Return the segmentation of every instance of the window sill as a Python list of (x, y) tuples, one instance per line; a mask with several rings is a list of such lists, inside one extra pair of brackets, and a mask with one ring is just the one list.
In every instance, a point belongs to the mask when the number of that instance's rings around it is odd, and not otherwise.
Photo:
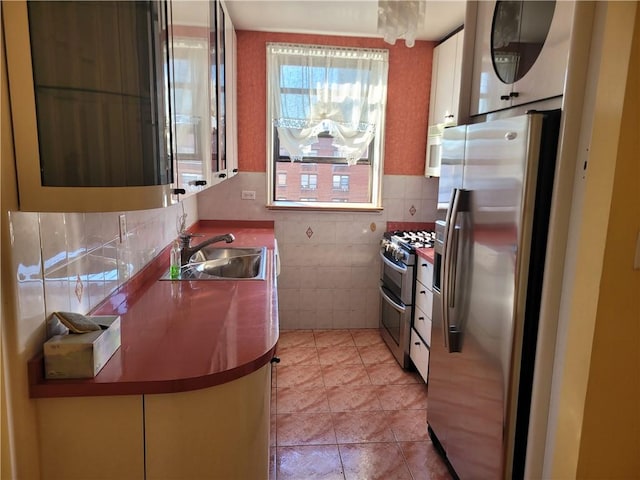
[(383, 211), (383, 207), (370, 204), (358, 204), (326, 202), (304, 202), (282, 201), (278, 201), (271, 204), (266, 205), (266, 208), (270, 210), (288, 210), (311, 211), (322, 211), (345, 212), (366, 212), (370, 213)]

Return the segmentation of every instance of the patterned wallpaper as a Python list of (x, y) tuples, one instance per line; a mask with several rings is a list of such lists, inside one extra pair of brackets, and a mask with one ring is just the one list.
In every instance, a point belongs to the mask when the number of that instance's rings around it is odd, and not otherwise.
[(386, 122), (384, 173), (390, 175), (423, 175), (424, 169), (432, 59), (434, 42), (416, 41), (415, 47), (408, 49), (402, 41), (393, 46), (385, 43), (380, 39), (246, 31), (237, 31), (238, 121), (239, 168), (241, 172), (264, 172), (266, 155), (266, 42), (304, 43), (356, 47), (384, 48), (389, 50), (389, 71)]

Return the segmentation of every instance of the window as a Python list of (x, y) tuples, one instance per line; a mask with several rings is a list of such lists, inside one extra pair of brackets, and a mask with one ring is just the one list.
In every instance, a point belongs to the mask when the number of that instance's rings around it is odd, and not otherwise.
[(318, 176), (315, 174), (301, 174), (301, 189), (306, 190), (316, 190), (317, 188)]
[(287, 173), (285, 172), (278, 172), (278, 184), (277, 182), (278, 187), (286, 187), (287, 183)]
[[(267, 206), (288, 208), (305, 207), (304, 203), (312, 200), (314, 209), (372, 210), (380, 208), (380, 186), (382, 178), (382, 167), (388, 57), (387, 50), (347, 48), (269, 43), (267, 47), (268, 101), (268, 190), (270, 194)], [(299, 187), (291, 183), (283, 185), (280, 180), (282, 173), (300, 179)], [(300, 192), (315, 191), (313, 200)]]
[(349, 176), (347, 175), (333, 175), (333, 180), (332, 182), (333, 186), (333, 190), (345, 191), (345, 192), (349, 191)]

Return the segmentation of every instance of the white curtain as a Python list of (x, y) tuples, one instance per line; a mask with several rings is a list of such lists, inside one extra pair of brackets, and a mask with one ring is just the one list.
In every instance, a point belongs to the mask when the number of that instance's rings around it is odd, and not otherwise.
[(384, 50), (345, 48), (269, 43), (267, 47), (267, 66), (271, 95), (270, 99), (273, 125), (277, 128), (280, 145), (289, 153), (292, 160), (300, 160), (311, 153), (312, 145), (317, 142), (319, 133), (328, 132), (333, 138), (333, 144), (350, 165), (355, 164), (367, 150), (371, 141), (378, 134), (385, 106), (388, 66), (388, 52)]

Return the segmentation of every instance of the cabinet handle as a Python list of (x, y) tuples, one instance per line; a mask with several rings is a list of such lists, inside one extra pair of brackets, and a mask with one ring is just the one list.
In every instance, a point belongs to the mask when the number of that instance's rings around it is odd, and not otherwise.
[(272, 363), (280, 363), (280, 361), (281, 361), (279, 357), (275, 356), (269, 361)]
[(424, 290), (422, 290), (418, 293), (422, 294), (426, 294), (426, 291)]
[(176, 188), (172, 190), (172, 192), (174, 195), (183, 194), (183, 195), (186, 194), (186, 190), (183, 188)]
[(220, 175), (219, 173), (219, 178), (226, 178), (226, 174), (225, 173), (221, 173)]
[(510, 95), (504, 95), (500, 96), (500, 99), (503, 100), (510, 100)]
[(424, 267), (428, 267), (428, 264), (426, 263), (422, 263), (421, 266)]
[(515, 98), (519, 97), (519, 92), (511, 92), (509, 96)]
[(237, 173), (239, 171), (238, 168), (234, 168), (232, 171), (233, 173)]
[(424, 321), (425, 320), (424, 317), (418, 317), (418, 320)]
[(413, 343), (417, 346), (420, 346), (420, 342), (415, 342)]
[(207, 185), (207, 181), (205, 180), (197, 180), (194, 182), (195, 186), (205, 186)]

